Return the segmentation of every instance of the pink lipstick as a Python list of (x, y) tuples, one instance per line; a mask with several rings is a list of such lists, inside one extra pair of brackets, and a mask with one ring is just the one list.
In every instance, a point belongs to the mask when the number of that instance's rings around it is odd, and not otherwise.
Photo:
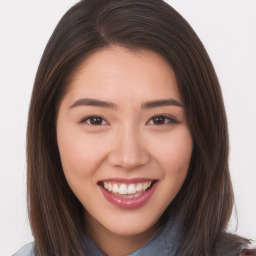
[(129, 180), (125, 179), (116, 179), (106, 180), (99, 183), (100, 188), (102, 193), (107, 200), (114, 205), (120, 208), (127, 209), (137, 209), (143, 206), (151, 197), (155, 191), (158, 183), (156, 180), (144, 179), (141, 178), (137, 179), (133, 179)]

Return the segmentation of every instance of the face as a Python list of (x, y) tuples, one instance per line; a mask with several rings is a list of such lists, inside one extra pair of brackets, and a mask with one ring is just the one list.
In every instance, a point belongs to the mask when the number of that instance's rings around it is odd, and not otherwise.
[(177, 194), (181, 187), (187, 174), (193, 146), (192, 138), (186, 122), (185, 114), (174, 73), (171, 67), (162, 57), (155, 53), (147, 50), (133, 51), (117, 46), (113, 46), (98, 51), (85, 60), (73, 76), (69, 85), (68, 90), (61, 101), (57, 118), (57, 138), (64, 174), (71, 189), (84, 207), (86, 214), (86, 221), (91, 223), (91, 229), (100, 227), (115, 234), (129, 236), (140, 234), (149, 230), (156, 224), (165, 210)]

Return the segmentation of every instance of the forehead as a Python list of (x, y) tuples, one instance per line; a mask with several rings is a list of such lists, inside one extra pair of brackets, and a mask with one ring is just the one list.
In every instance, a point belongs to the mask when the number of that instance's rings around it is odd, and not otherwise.
[(104, 48), (94, 53), (84, 60), (77, 70), (74, 73), (69, 83), (67, 93), (70, 97), (75, 98), (80, 96), (93, 97), (101, 97), (106, 98), (118, 95), (121, 97), (125, 95), (127, 99), (130, 94), (134, 99), (137, 97), (148, 99), (161, 97), (162, 98), (170, 96), (170, 97), (180, 99), (175, 75), (169, 63), (160, 55), (152, 51), (143, 49), (134, 51), (118, 46), (110, 46), (112, 47)]

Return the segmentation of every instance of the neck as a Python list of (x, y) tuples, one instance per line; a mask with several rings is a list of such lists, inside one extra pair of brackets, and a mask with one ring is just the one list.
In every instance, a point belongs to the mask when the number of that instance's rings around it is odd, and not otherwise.
[(114, 233), (107, 229), (98, 222), (92, 217), (87, 215), (86, 218), (86, 228), (87, 234), (96, 244), (103, 252), (109, 256), (115, 256), (126, 255), (131, 253), (137, 250), (147, 243), (154, 235), (157, 231), (160, 225), (160, 221), (154, 225), (154, 226), (147, 230), (142, 233), (134, 235), (122, 235)]

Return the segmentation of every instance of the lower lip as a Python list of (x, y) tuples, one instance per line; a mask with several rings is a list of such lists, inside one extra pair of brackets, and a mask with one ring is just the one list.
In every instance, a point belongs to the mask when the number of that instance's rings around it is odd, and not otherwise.
[(151, 197), (156, 189), (157, 185), (158, 182), (155, 182), (150, 189), (145, 192), (140, 196), (136, 198), (124, 198), (116, 196), (113, 194), (109, 192), (100, 186), (100, 188), (105, 198), (111, 203), (116, 206), (120, 208), (127, 209), (137, 209), (143, 206)]

